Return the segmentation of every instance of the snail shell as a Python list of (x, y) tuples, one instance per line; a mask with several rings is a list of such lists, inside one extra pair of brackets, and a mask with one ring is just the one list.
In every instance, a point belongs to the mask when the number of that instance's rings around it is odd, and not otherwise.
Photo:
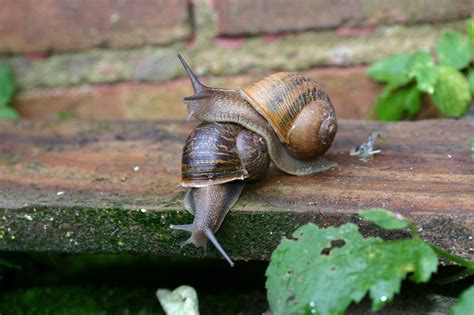
[(270, 124), (280, 140), (294, 157), (306, 160), (315, 158), (323, 154), (329, 149), (337, 130), (337, 122), (334, 109), (329, 98), (316, 81), (300, 74), (281, 72), (269, 76), (241, 90), (242, 97), (250, 103)]
[(231, 123), (212, 123), (204, 122), (195, 128), (188, 137), (183, 148), (182, 163), (182, 186), (187, 187), (202, 187), (210, 185), (220, 184), (236, 180), (256, 181), (264, 176), (269, 164), (269, 158), (265, 143), (262, 137), (246, 129), (239, 125)]

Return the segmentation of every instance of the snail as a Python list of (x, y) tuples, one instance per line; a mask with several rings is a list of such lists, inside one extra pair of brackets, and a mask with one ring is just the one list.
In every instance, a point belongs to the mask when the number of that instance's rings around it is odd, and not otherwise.
[(337, 130), (337, 122), (334, 109), (329, 98), (318, 84), (311, 79), (300, 74), (280, 72), (269, 76), (241, 90), (236, 90), (207, 87), (200, 82), (183, 58), (178, 55), (194, 88), (194, 95), (182, 98), (187, 106), (189, 116), (204, 121), (190, 133), (183, 149), (181, 186), (190, 187), (185, 196), (185, 207), (194, 217), (194, 223), (183, 225), (170, 225), (171, 229), (191, 232), (191, 236), (181, 246), (191, 243), (198, 247), (206, 247), (208, 239), (231, 265), (235, 265), (217, 240), (214, 234), (219, 228), (226, 214), (237, 201), (244, 187), (244, 182), (258, 181), (266, 174), (270, 159), (279, 170), (294, 175), (304, 175), (321, 172), (337, 165), (319, 157), (329, 149)]
[(229, 263), (233, 267), (233, 262), (215, 238), (214, 234), (219, 228), (226, 214), (237, 201), (244, 187), (244, 182), (255, 182), (265, 176), (270, 161), (268, 155), (264, 141), (260, 136), (236, 124), (230, 123), (213, 123), (203, 122), (193, 130), (187, 139), (183, 149), (182, 162), (182, 186), (190, 187), (185, 196), (185, 207), (194, 217), (194, 223), (183, 225), (170, 225), (171, 229), (180, 230), (191, 232), (191, 237), (181, 244), (182, 246), (191, 243), (198, 247), (206, 247), (208, 239)]
[(184, 59), (178, 55), (192, 83), (195, 94), (184, 98), (190, 116), (202, 121), (215, 122), (231, 122), (239, 124), (263, 137), (266, 143), (271, 160), (280, 170), (293, 175), (305, 175), (324, 171), (337, 165), (320, 158), (329, 148), (337, 131), (337, 122), (335, 111), (329, 98), (316, 81), (300, 74), (282, 72), (270, 75), (262, 80), (240, 90), (236, 90), (207, 87), (200, 82)]

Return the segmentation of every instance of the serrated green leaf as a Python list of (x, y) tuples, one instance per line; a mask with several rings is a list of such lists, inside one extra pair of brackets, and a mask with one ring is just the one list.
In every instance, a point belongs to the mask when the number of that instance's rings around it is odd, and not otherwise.
[(18, 114), (15, 110), (9, 107), (0, 107), (0, 120), (15, 120), (19, 119), (19, 115)]
[(472, 315), (474, 312), (474, 286), (471, 286), (461, 294), (459, 301), (452, 309), (450, 312), (450, 315)]
[(376, 100), (373, 106), (371, 115), (382, 121), (396, 121), (404, 119), (407, 116), (412, 117), (418, 113), (421, 105), (421, 92), (414, 85), (393, 90), (390, 84)]
[(351, 302), (359, 302), (368, 292), (373, 301), (373, 308), (378, 309), (391, 300), (395, 294), (399, 292), (401, 280), (411, 273), (410, 279), (416, 282), (426, 282), (437, 269), (438, 259), (432, 248), (423, 241), (412, 239), (386, 242), (378, 238), (363, 238), (355, 224), (347, 223), (338, 228), (332, 227), (321, 229), (312, 224), (303, 225), (293, 233), (294, 239), (283, 239), (272, 255), (270, 264), (266, 272), (267, 279), (266, 284), (270, 306), (274, 315), (283, 314), (343, 314)]
[(457, 70), (451, 67), (440, 66), (437, 67), (438, 75), (438, 79), (432, 97), (435, 103), (446, 116), (451, 117), (459, 117), (467, 110), (469, 102), (471, 98), (469, 84), (466, 78)]
[(412, 55), (408, 54), (400, 54), (382, 60), (371, 65), (367, 70), (367, 75), (373, 79), (377, 81), (387, 82), (396, 87), (404, 85), (411, 81), (411, 79), (408, 75), (408, 69), (411, 62)]
[(468, 66), (470, 61), (471, 53), (471, 48), (469, 42), (459, 33), (450, 31), (443, 34), (437, 42), (436, 46), (436, 50), (439, 60), (440, 65), (449, 66), (459, 70), (464, 68)]
[(438, 74), (435, 64), (430, 54), (423, 52), (419, 52), (412, 55), (411, 62), (409, 66), (408, 75), (411, 78), (415, 78), (416, 80), (418, 89), (427, 93), (432, 94), (435, 86)]
[(1, 64), (0, 65), (0, 107), (4, 107), (8, 105), (9, 105), (10, 101), (13, 96), (15, 89), (12, 72), (8, 66)]
[(469, 71), (468, 76), (468, 81), (471, 93), (471, 99), (473, 95), (474, 97), (474, 70), (472, 67)]
[(376, 209), (360, 210), (358, 211), (358, 215), (364, 219), (369, 221), (384, 229), (389, 230), (394, 230), (406, 228), (408, 226), (408, 222), (401, 216), (394, 213), (381, 208), (374, 208)]

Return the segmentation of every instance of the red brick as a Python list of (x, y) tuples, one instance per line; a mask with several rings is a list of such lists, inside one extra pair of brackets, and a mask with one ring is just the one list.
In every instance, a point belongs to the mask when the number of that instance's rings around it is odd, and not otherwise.
[(141, 45), (166, 43), (189, 36), (191, 31), (188, 26), (187, 5), (186, 1), (174, 0), (147, 0), (133, 1), (111, 0), (0, 0), (0, 52), (12, 52), (59, 51), (83, 49), (99, 46), (125, 48)]
[[(30, 90), (20, 92), (14, 100), (14, 105), (20, 113), (22, 117), (30, 119), (45, 119), (57, 117), (59, 112), (66, 112), (77, 118), (94, 119), (156, 119), (181, 120), (187, 117), (186, 106), (181, 101), (181, 97), (192, 94), (192, 88), (187, 79), (182, 78), (166, 83), (142, 83), (128, 82), (112, 85), (89, 85), (80, 87)], [(375, 99), (382, 90), (383, 86), (369, 79), (365, 74), (365, 67), (352, 67), (350, 68), (320, 68), (304, 72), (309, 76), (319, 81), (326, 90), (336, 108), (337, 118), (356, 119), (366, 119), (369, 111)], [(245, 86), (263, 77), (264, 73), (259, 74), (209, 78), (202, 79), (206, 84), (212, 86), (230, 88), (237, 88)], [(437, 118), (442, 116), (427, 96), (423, 101), (424, 105), (418, 117), (420, 119)]]
[(79, 87), (29, 90), (19, 93), (15, 98), (13, 103), (22, 117), (30, 119), (46, 119), (58, 117), (58, 113), (67, 113), (76, 118), (97, 119), (183, 119), (187, 117), (185, 105), (180, 103), (180, 98), (190, 92), (187, 80), (183, 79), (177, 81), (161, 84), (137, 83), (129, 82), (112, 85), (88, 85)]
[[(22, 92), (14, 99), (14, 105), (23, 117), (33, 119), (43, 119), (57, 116), (57, 112), (67, 112), (78, 118), (117, 119), (183, 119), (187, 117), (186, 107), (181, 103), (181, 98), (191, 93), (192, 89), (188, 80), (184, 78), (170, 82), (158, 84), (146, 83), (122, 83), (114, 85), (90, 85), (81, 87), (31, 90)], [(364, 119), (377, 95), (381, 91), (382, 87), (368, 78), (364, 73), (364, 68), (360, 67), (352, 68), (328, 68), (312, 70), (305, 73), (318, 80), (327, 90), (336, 109), (339, 118)], [(236, 88), (244, 86), (264, 76), (265, 74), (210, 78), (204, 79), (208, 85), (231, 88)]]
[(235, 35), (265, 33), (275, 33), (325, 28), (335, 28), (341, 26), (361, 26), (391, 23), (411, 23), (425, 21), (438, 21), (469, 17), (474, 11), (474, 2), (470, 0), (401, 0), (397, 1), (389, 0), (284, 0), (215, 0), (214, 5), (217, 15), (218, 31), (220, 35)]

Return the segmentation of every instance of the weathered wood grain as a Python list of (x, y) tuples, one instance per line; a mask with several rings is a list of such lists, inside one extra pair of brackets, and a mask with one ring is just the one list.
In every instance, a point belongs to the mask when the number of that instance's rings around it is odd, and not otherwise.
[[(169, 231), (168, 225), (191, 222), (192, 218), (183, 208), (184, 189), (179, 186), (181, 149), (187, 135), (197, 123), (191, 122), (123, 122), (57, 121), (53, 122), (0, 122), (0, 250), (17, 251), (36, 251), (174, 254), (205, 256), (204, 252), (191, 246), (181, 249), (178, 244), (188, 236), (183, 232)], [(359, 220), (355, 214), (359, 208), (382, 207), (396, 211), (414, 220), (424, 238), (454, 253), (470, 259), (474, 259), (474, 162), (471, 157), (472, 138), (474, 134), (474, 120), (437, 120), (384, 124), (380, 123), (342, 120), (333, 146), (326, 157), (338, 163), (339, 167), (321, 174), (303, 177), (290, 176), (272, 168), (265, 180), (247, 187), (238, 203), (229, 214), (217, 236), (230, 255), (238, 259), (267, 259), (281, 238), (300, 225), (310, 221), (320, 225), (337, 225), (350, 221), (359, 223), (366, 234), (395, 238), (408, 236), (406, 232), (387, 234)], [(349, 150), (364, 141), (371, 129), (379, 129), (389, 142), (376, 144), (382, 151), (372, 162), (365, 163), (349, 155)], [(208, 255), (217, 256), (213, 248)]]

